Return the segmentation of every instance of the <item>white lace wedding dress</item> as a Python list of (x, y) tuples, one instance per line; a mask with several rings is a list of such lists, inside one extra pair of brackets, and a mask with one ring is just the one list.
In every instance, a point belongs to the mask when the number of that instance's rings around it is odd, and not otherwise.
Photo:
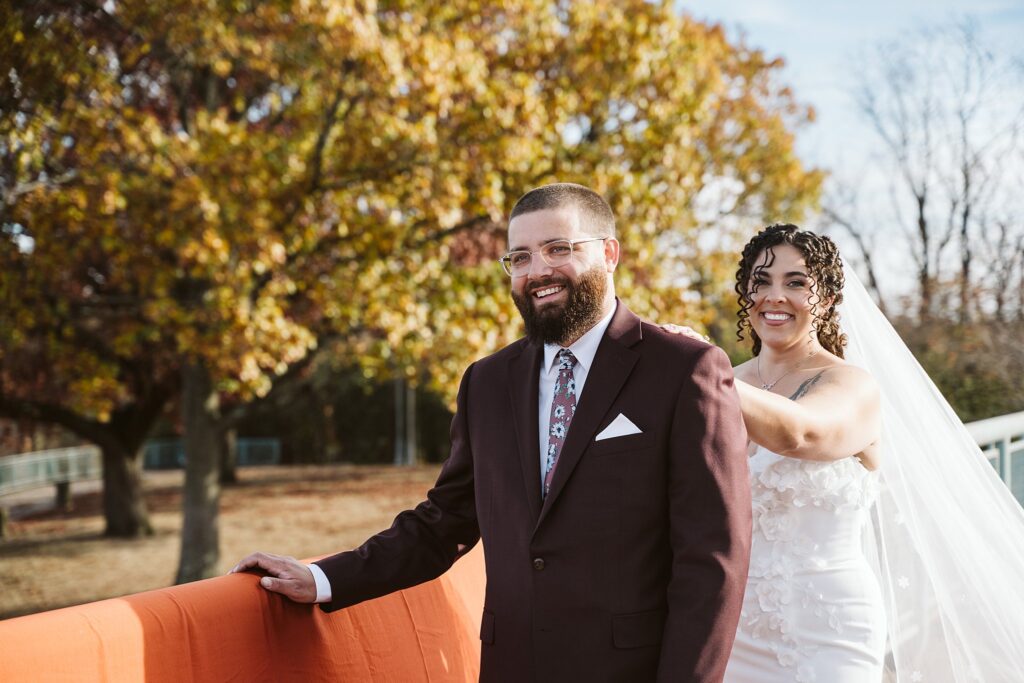
[(787, 458), (759, 446), (750, 460), (753, 507), (753, 534), (750, 571), (737, 636), (725, 678), (726, 683), (816, 682), (821, 683), (876, 683), (881, 681), (886, 639), (886, 617), (880, 585), (864, 553), (864, 537), (870, 509), (878, 494), (878, 473), (868, 471), (853, 457), (827, 463)]

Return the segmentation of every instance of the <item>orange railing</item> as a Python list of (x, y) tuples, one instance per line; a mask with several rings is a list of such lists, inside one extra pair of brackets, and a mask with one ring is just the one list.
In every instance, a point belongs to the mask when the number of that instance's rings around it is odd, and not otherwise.
[(209, 682), (232, 681), (476, 681), (479, 669), (479, 628), (483, 605), (484, 573), (482, 552), (479, 547), (459, 561), (447, 574), (432, 582), (328, 615), (309, 605), (299, 605), (260, 589), (255, 574), (232, 575), (13, 619), (0, 622), (0, 682), (96, 681)]

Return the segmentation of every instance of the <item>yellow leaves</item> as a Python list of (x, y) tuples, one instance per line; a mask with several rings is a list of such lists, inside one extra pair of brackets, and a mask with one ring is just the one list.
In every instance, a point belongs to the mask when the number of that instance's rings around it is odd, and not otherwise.
[(214, 73), (222, 77), (227, 77), (232, 71), (232, 64), (230, 60), (223, 58), (219, 58), (214, 61), (212, 66)]
[(111, 188), (103, 192), (100, 208), (101, 212), (106, 215), (114, 215), (119, 209), (123, 209), (126, 205), (125, 198)]
[(230, 244), (214, 230), (209, 228), (203, 230), (198, 239), (192, 238), (185, 241), (182, 246), (180, 251), (182, 263), (189, 267), (190, 272), (196, 276), (201, 276), (211, 267), (219, 267), (228, 263), (230, 256)]
[[(98, 94), (16, 131), (26, 171), (44, 167), (55, 130), (75, 137), (74, 160), (89, 180), (41, 190), (12, 207), (12, 217), (42, 236), (53, 271), (85, 260), (75, 245), (88, 243), (127, 270), (126, 287), (146, 293), (141, 309), (150, 339), (173, 340), (173, 353), (200, 353), (216, 367), (225, 386), (249, 396), (261, 394), (286, 364), (303, 357), (328, 329), (342, 333), (349, 353), (375, 375), (415, 369), (427, 358), (434, 381), (451, 391), (466, 362), (507, 342), (521, 331), (493, 250), (488, 234), (461, 233), (447, 239), (467, 239), (480, 261), (452, 264), (440, 233), (482, 216), (500, 224), (515, 198), (532, 186), (554, 179), (584, 181), (609, 197), (618, 215), (627, 256), (618, 275), (640, 307), (675, 315), (683, 309), (677, 287), (699, 268), (696, 252), (665, 251), (724, 228), (720, 212), (796, 214), (812, 202), (821, 179), (795, 156), (789, 125), (805, 116), (776, 82), (778, 68), (756, 52), (729, 44), (721, 31), (676, 14), (672, 3), (601, 0), (569, 4), (561, 17), (554, 2), (515, 0), (501, 4), (474, 2), (376, 4), (349, 0), (256, 4), (241, 12), (233, 4), (181, 1), (173, 13), (138, 4), (122, 11), (147, 43), (139, 47), (157, 96), (120, 102), (122, 87), (109, 72), (66, 68), (56, 76), (62, 83), (85, 83)], [(199, 306), (177, 294), (186, 281), (205, 289)], [(147, 44), (158, 40), (176, 54), (173, 70)], [(114, 328), (119, 349), (130, 355), (134, 330)], [(323, 137), (326, 114), (340, 93), (336, 119)], [(693, 304), (686, 313), (702, 317), (710, 304)], [(707, 274), (718, 282), (729, 278), (727, 267)]]
[(269, 248), (269, 253), (271, 261), (278, 265), (283, 265), (285, 262), (287, 257), (287, 253), (284, 245), (279, 242), (273, 242)]
[(240, 360), (240, 366), (238, 370), (238, 379), (242, 382), (249, 385), (256, 386), (260, 381), (264, 379), (263, 372), (255, 355), (251, 353), (245, 353)]
[(327, 12), (324, 18), (324, 25), (329, 28), (346, 25), (360, 18), (356, 16), (351, 3), (342, 1), (331, 1), (325, 3), (327, 7)]

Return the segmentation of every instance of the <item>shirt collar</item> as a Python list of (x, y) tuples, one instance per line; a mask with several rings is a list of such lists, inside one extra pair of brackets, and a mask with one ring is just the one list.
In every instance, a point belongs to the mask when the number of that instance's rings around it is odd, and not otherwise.
[[(617, 307), (618, 301), (609, 313), (575, 342), (567, 348), (572, 352), (577, 361), (588, 373), (591, 366), (598, 347), (609, 325)], [(544, 344), (544, 372), (551, 372), (558, 352), (564, 347), (555, 344)]]

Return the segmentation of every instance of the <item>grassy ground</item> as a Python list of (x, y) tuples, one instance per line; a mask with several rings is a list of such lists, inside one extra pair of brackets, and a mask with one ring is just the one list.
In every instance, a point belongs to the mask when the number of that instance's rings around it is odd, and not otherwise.
[[(180, 548), (182, 475), (181, 471), (146, 473), (146, 497), (156, 534), (149, 538), (130, 541), (104, 538), (100, 493), (96, 491), (76, 495), (72, 512), (37, 512), (8, 523), (8, 537), (0, 542), (0, 619), (168, 586), (174, 582)], [(438, 465), (406, 468), (342, 465), (246, 468), (239, 471), (240, 484), (223, 489), (220, 514), (221, 558), (217, 571), (226, 572), (242, 557), (255, 549), (306, 558), (356, 546), (371, 534), (389, 526), (396, 513), (421, 501), (438, 473)]]

